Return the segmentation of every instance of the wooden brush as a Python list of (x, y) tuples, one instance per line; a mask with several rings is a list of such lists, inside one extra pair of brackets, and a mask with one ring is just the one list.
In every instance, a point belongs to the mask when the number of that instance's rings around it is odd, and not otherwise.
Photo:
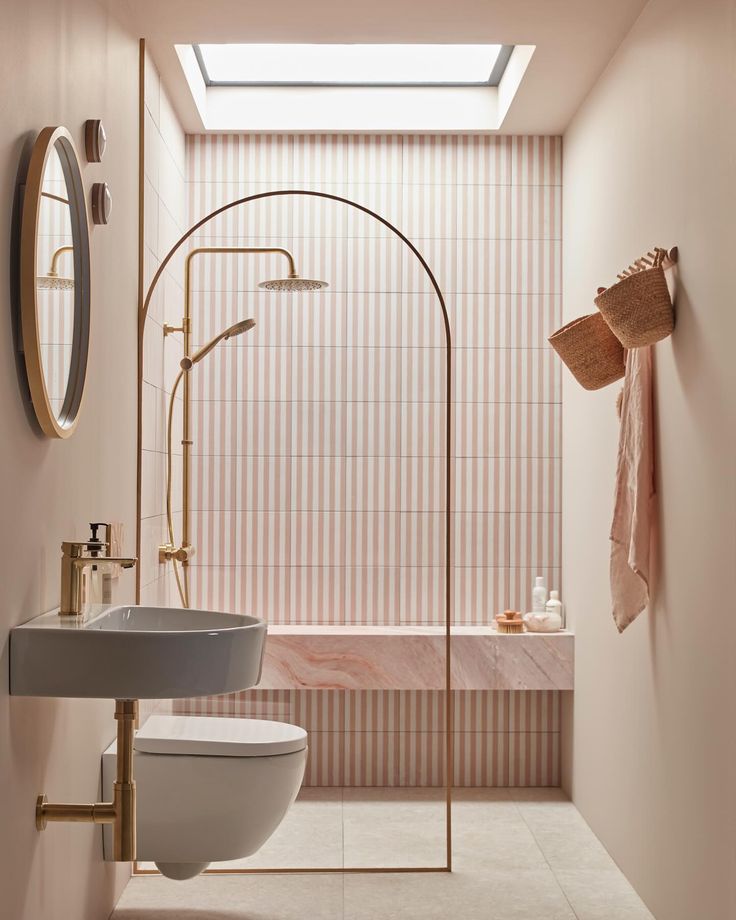
[(524, 632), (524, 623), (520, 613), (512, 610), (506, 610), (504, 614), (497, 617), (497, 629), (499, 633), (512, 634), (519, 634)]

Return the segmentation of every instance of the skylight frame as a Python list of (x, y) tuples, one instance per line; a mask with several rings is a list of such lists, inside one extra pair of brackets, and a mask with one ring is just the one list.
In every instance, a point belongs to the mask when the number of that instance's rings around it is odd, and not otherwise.
[(309, 87), (313, 88), (326, 87), (351, 88), (415, 88), (420, 87), (441, 88), (450, 88), (474, 87), (481, 88), (498, 88), (514, 49), (514, 45), (501, 44), (498, 54), (488, 79), (484, 81), (368, 81), (362, 82), (340, 81), (280, 81), (214, 80), (210, 77), (199, 43), (192, 43), (192, 48), (200, 69), (205, 86), (214, 88), (225, 87), (253, 88), (260, 87), (275, 87), (280, 88)]

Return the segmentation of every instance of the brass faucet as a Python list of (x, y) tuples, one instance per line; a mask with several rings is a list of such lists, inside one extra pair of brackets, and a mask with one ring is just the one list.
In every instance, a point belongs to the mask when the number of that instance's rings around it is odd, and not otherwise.
[[(82, 612), (82, 591), (83, 571), (86, 566), (116, 564), (124, 568), (131, 568), (137, 564), (137, 558), (119, 558), (106, 556), (83, 555), (84, 550), (88, 548), (88, 542), (76, 542), (64, 541), (62, 545), (60, 615), (65, 616), (80, 616)], [(96, 542), (94, 545), (97, 549), (108, 546), (108, 544)]]

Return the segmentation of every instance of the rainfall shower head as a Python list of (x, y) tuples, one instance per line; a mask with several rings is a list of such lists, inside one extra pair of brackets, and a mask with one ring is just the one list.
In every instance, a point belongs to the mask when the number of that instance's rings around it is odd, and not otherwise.
[(74, 279), (50, 274), (43, 276), (37, 276), (37, 289), (62, 291), (73, 290), (75, 286)]
[(297, 275), (287, 278), (270, 280), (259, 283), (259, 287), (266, 290), (278, 292), (297, 292), (316, 291), (328, 287), (328, 283), (323, 281), (310, 279), (304, 279)]
[(190, 357), (185, 357), (181, 360), (180, 365), (184, 371), (190, 370), (192, 366), (200, 361), (222, 341), (225, 341), (249, 330), (256, 325), (255, 320), (249, 318), (237, 322), (215, 336), (211, 341), (201, 348)]

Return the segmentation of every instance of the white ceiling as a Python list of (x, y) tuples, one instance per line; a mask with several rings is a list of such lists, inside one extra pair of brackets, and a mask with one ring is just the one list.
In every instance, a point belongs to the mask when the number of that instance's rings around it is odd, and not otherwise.
[(646, 0), (369, 0), (283, 0), (273, 3), (249, 0), (127, 0), (135, 27), (146, 41), (186, 131), (201, 132), (201, 123), (173, 46), (177, 43), (212, 42), (459, 42), (536, 45), (536, 50), (504, 122), (503, 134), (561, 134), (645, 5)]

